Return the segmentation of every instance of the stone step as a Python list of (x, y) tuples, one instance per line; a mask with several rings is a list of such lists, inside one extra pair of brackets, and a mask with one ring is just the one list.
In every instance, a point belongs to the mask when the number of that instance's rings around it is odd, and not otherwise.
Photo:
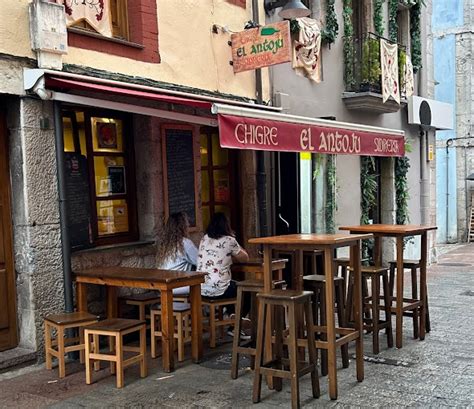
[(37, 357), (36, 352), (32, 350), (18, 347), (12, 349), (0, 352), (0, 372), (8, 371), (27, 364), (32, 364), (36, 363)]

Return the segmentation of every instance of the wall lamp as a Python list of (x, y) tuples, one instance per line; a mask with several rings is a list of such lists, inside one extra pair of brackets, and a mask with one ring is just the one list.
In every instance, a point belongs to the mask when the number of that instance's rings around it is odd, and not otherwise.
[(282, 10), (279, 12), (279, 16), (284, 19), (290, 19), (295, 18), (306, 17), (310, 15), (311, 11), (299, 0), (265, 0), (264, 5), (265, 11), (268, 15), (270, 11), (271, 11), (282, 6)]

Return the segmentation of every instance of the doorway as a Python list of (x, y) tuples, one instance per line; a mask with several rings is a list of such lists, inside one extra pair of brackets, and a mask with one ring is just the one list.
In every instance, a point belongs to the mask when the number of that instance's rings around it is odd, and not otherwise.
[(2, 351), (16, 347), (18, 343), (17, 328), (15, 276), (13, 256), (12, 230), (10, 200), (10, 186), (7, 132), (4, 111), (0, 109), (0, 351)]

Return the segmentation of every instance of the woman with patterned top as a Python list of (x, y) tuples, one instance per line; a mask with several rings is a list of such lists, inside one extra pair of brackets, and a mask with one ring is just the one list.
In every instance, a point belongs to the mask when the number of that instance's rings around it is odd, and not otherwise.
[[(236, 283), (231, 278), (231, 267), (233, 259), (242, 262), (248, 261), (248, 253), (239, 245), (231, 228), (228, 220), (224, 213), (219, 212), (214, 214), (202, 239), (199, 246), (197, 271), (206, 272), (205, 281), (201, 286), (201, 294), (207, 298), (220, 299), (232, 298), (236, 297), (237, 293)], [(250, 310), (250, 298), (244, 297), (242, 309), (242, 313), (245, 318)], [(230, 314), (234, 312), (233, 308), (226, 312)]]

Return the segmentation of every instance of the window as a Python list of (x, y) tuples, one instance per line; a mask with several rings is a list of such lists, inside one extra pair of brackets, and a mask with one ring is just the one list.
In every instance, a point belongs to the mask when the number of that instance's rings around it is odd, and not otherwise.
[[(75, 10), (72, 5), (85, 5), (90, 4), (96, 8), (101, 6), (103, 0), (55, 0), (59, 3), (63, 4), (69, 21), (73, 22), (68, 31), (68, 46), (82, 48), (150, 63), (160, 63), (159, 49), (157, 5), (156, 0), (107, 0), (110, 7), (110, 14), (104, 13), (99, 22), (96, 18), (97, 13), (82, 9), (77, 14), (71, 15), (70, 13)], [(85, 22), (84, 14), (89, 16)]]
[(202, 218), (203, 228), (206, 229), (212, 216), (217, 212), (222, 212), (226, 214), (231, 222), (233, 228), (238, 232), (238, 221), (236, 205), (238, 196), (234, 193), (235, 185), (235, 174), (233, 167), (235, 162), (232, 150), (220, 148), (218, 133), (214, 129), (202, 128), (200, 142), (202, 189), (201, 195), (202, 203)]
[[(137, 240), (136, 218), (133, 152), (129, 135), (130, 129), (130, 118), (115, 113), (83, 110), (63, 111), (63, 126), (64, 148), (65, 152), (76, 153), (87, 163), (90, 207), (89, 223), (90, 244), (96, 245)], [(74, 182), (69, 181), (67, 189), (75, 189)], [(77, 221), (71, 220), (70, 225)]]

